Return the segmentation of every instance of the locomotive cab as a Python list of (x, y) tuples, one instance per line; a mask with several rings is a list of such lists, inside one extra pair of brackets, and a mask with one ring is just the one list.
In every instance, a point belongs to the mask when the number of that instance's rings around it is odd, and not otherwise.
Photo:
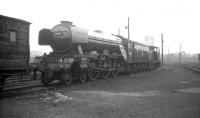
[(159, 56), (160, 52), (159, 48), (154, 46), (150, 46), (150, 51), (152, 52), (151, 55), (151, 59), (152, 57), (151, 61), (154, 62), (155, 62), (155, 66), (158, 67), (160, 67), (161, 66), (160, 61), (160, 54)]

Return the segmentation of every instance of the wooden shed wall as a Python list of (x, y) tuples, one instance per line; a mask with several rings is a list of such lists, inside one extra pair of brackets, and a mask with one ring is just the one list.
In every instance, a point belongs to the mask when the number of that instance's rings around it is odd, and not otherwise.
[[(29, 62), (29, 56), (30, 52), (29, 43), (29, 27), (30, 23), (24, 22), (20, 20), (6, 17), (0, 16), (0, 70), (23, 70), (27, 69)], [(10, 41), (10, 32), (13, 32), (11, 31), (16, 32), (16, 41)]]

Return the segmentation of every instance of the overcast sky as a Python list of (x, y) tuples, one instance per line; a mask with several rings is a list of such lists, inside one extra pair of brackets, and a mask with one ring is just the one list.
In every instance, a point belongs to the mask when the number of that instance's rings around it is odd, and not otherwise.
[(154, 44), (160, 48), (160, 41), (161, 33), (165, 34), (164, 35), (164, 49), (166, 54), (169, 46), (169, 52), (178, 52), (180, 43), (182, 43), (182, 50), (189, 53), (196, 53), (200, 52), (200, 1), (198, 0), (1, 0), (0, 9), (0, 14), (12, 17), (14, 17), (26, 20), (32, 23), (30, 27), (30, 42), (31, 50), (50, 50), (46, 47), (38, 47), (38, 33), (40, 29), (45, 28), (51, 28), (56, 25), (62, 20), (72, 21), (75, 25), (86, 29), (93, 30), (101, 30), (106, 33), (110, 33), (117, 34), (119, 28), (123, 36), (127, 37), (127, 30), (124, 28), (127, 24), (127, 17), (130, 16), (130, 36), (132, 40), (140, 42), (144, 42), (146, 36), (150, 36), (154, 37)]

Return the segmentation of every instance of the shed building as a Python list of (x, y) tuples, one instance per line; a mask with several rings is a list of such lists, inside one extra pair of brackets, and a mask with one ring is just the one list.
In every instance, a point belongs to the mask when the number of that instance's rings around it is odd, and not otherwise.
[(6, 16), (0, 15), (0, 74), (5, 73), (10, 73), (18, 71), (25, 71), (28, 69), (29, 61), (30, 50), (29, 41), (29, 27), (31, 23), (24, 20), (19, 19)]

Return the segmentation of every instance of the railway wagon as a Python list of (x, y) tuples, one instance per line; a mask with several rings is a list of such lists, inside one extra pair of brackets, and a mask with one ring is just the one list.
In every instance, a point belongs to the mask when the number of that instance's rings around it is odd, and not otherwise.
[(26, 72), (28, 68), (29, 64), (29, 57), (30, 53), (29, 42), (29, 28), (30, 22), (25, 21), (23, 20), (10, 17), (6, 16), (0, 15), (0, 88), (2, 89), (4, 85), (5, 81), (6, 78), (11, 75), (15, 73), (24, 72)]
[(51, 46), (53, 50), (50, 54), (46, 54), (42, 57), (41, 61), (38, 65), (38, 69), (42, 72), (41, 77), (42, 83), (47, 86), (52, 80), (57, 79), (61, 80), (67, 85), (71, 84), (72, 80), (78, 79), (82, 82), (85, 82), (88, 77), (91, 80), (95, 80), (98, 78), (103, 78), (107, 79), (111, 77), (116, 77), (120, 73), (124, 73), (139, 72), (149, 70), (151, 70), (160, 66), (159, 53), (159, 47), (149, 46), (136, 42), (127, 39), (121, 36), (115, 35), (108, 35), (100, 32), (90, 31), (77, 27), (70, 22), (66, 21), (61, 21), (61, 23), (55, 26), (51, 29), (44, 29), (40, 30), (39, 35), (39, 41), (38, 41), (40, 45), (47, 45)]

